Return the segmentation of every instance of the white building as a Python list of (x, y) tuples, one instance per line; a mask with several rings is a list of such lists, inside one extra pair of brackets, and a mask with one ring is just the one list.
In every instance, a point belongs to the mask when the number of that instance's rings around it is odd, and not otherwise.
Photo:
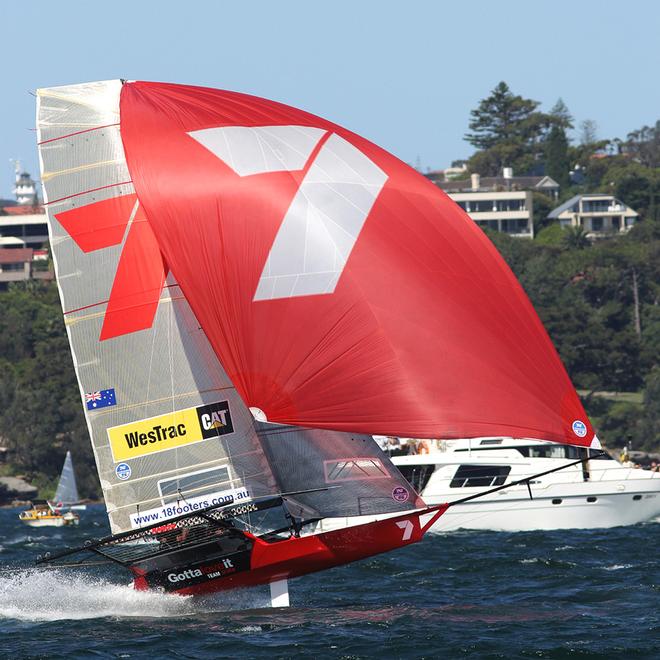
[(20, 171), (20, 165), (17, 161), (16, 168), (16, 177), (14, 191), (18, 205), (37, 206), (39, 202), (35, 180), (32, 179), (29, 173)]
[(5, 247), (16, 246), (36, 249), (47, 248), (49, 240), (46, 215), (43, 207), (11, 206), (0, 209), (0, 243)]
[(516, 237), (534, 238), (533, 218), (533, 192), (541, 192), (552, 197), (558, 197), (559, 185), (554, 180), (546, 176), (513, 177), (511, 169), (505, 168), (501, 177), (481, 177), (477, 174), (472, 174), (470, 180), (454, 181), (433, 181), (442, 189), (481, 227), (503, 232)]
[(20, 164), (17, 160), (15, 168), (16, 177), (14, 191), (17, 200), (0, 200), (0, 247), (6, 248), (19, 247), (26, 247), (38, 250), (48, 247), (48, 231), (45, 211), (39, 200), (36, 183), (27, 172), (21, 170)]
[(612, 195), (604, 194), (585, 194), (574, 196), (553, 210), (547, 217), (552, 220), (558, 220), (562, 227), (582, 227), (590, 238), (598, 238), (613, 234), (626, 232), (633, 226), (639, 217), (638, 213)]

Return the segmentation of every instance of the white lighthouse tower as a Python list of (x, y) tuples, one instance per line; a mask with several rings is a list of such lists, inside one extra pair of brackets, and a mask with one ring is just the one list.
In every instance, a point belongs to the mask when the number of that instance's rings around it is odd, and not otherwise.
[(18, 204), (26, 206), (37, 206), (39, 202), (37, 191), (36, 183), (31, 177), (29, 173), (21, 170), (20, 161), (15, 161), (15, 184), (14, 191), (16, 198)]

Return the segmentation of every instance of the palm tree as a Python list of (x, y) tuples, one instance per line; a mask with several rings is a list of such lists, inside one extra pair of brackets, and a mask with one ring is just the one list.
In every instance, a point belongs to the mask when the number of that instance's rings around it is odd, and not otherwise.
[(587, 233), (582, 225), (567, 228), (562, 239), (563, 246), (568, 249), (575, 249), (579, 250), (584, 249), (590, 245), (590, 242), (587, 236)]

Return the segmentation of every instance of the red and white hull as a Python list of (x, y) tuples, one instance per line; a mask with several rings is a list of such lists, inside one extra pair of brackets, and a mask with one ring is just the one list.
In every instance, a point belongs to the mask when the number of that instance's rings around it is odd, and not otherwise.
[(312, 535), (284, 539), (269, 542), (245, 533), (245, 546), (233, 553), (219, 552), (219, 544), (212, 542), (195, 549), (193, 557), (188, 550), (187, 560), (181, 553), (149, 560), (131, 566), (136, 590), (161, 588), (166, 591), (186, 595), (202, 595), (224, 590), (273, 583), (341, 565), (382, 553), (420, 541), (425, 533), (447, 509), (446, 504), (432, 508)]

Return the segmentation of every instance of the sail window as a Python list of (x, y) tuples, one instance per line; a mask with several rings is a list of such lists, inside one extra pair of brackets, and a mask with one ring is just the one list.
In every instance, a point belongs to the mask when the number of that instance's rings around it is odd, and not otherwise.
[(469, 487), (489, 487), (503, 485), (511, 470), (511, 466), (491, 465), (461, 465), (457, 470), (450, 484), (450, 488)]
[(327, 483), (342, 481), (373, 479), (388, 478), (389, 476), (387, 471), (379, 459), (375, 458), (356, 458), (352, 459), (328, 460), (324, 461), (325, 479)]
[(181, 494), (185, 497), (196, 496), (213, 493), (217, 490), (219, 485), (227, 485), (230, 481), (229, 468), (225, 465), (185, 474), (173, 478), (161, 480), (157, 484), (161, 495), (163, 505), (174, 502), (181, 499)]

